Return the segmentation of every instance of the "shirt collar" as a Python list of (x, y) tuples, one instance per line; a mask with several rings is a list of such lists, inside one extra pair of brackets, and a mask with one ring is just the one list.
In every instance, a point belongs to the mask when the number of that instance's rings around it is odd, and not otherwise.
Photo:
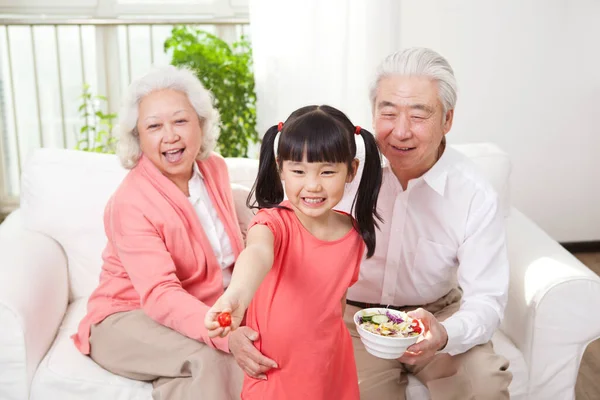
[(197, 162), (194, 162), (193, 167), (193, 172), (192, 176), (188, 182), (188, 189), (190, 194), (189, 199), (193, 202), (197, 201), (200, 197), (202, 188), (203, 180), (204, 179)]
[[(409, 181), (408, 188), (410, 188), (422, 180), (436, 192), (442, 196), (444, 196), (449, 168), (451, 167), (454, 158), (453, 155), (454, 150), (447, 145), (443, 153), (436, 163), (426, 172), (420, 177)], [(382, 168), (391, 168), (389, 161), (382, 154)]]
[(202, 173), (199, 168), (198, 163), (199, 162), (195, 161), (194, 160), (193, 167), (194, 176), (192, 176), (192, 179), (195, 175), (197, 175), (202, 179), (204, 179)]
[(441, 156), (431, 169), (426, 172), (423, 176), (424, 181), (435, 191), (442, 196), (444, 196), (447, 179), (449, 168), (452, 163), (452, 151), (447, 145)]

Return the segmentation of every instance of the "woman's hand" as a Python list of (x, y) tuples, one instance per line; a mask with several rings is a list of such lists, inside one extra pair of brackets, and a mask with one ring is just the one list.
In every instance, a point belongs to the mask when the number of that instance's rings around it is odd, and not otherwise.
[(253, 342), (259, 338), (259, 333), (246, 326), (242, 326), (229, 336), (229, 348), (230, 352), (234, 357), (239, 366), (243, 369), (246, 374), (252, 378), (266, 380), (267, 378), (266, 373), (273, 368), (278, 368), (277, 363), (273, 360), (264, 356), (255, 346)]
[[(241, 325), (247, 306), (243, 305), (242, 301), (233, 292), (232, 294), (228, 289), (215, 303), (206, 314), (204, 323), (210, 338), (219, 336), (224, 337), (231, 331), (236, 329)], [(219, 322), (219, 315), (222, 313), (231, 313), (231, 325), (227, 326), (221, 326)]]

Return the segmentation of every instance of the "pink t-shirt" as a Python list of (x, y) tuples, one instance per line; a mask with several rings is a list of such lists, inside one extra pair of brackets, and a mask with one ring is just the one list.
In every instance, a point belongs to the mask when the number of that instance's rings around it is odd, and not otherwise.
[[(243, 387), (242, 400), (258, 399), (319, 400), (331, 399), (350, 400), (359, 399), (358, 381), (351, 338), (343, 320), (341, 300), (349, 286), (356, 282), (365, 246), (362, 238), (356, 230), (352, 228), (343, 238), (333, 241), (319, 240), (306, 230), (291, 209), (273, 208), (259, 211), (249, 226), (259, 224), (267, 226), (273, 232), (275, 256), (273, 266), (258, 290), (248, 310), (246, 324), (260, 333), (260, 338), (255, 343), (260, 352), (277, 362), (279, 368), (270, 370), (267, 374), (268, 380), (256, 380), (246, 376)], [(282, 206), (290, 207), (289, 202), (282, 202)]]

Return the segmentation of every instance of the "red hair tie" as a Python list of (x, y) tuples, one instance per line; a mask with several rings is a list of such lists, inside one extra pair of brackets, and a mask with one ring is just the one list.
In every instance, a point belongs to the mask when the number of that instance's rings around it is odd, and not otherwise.
[(355, 131), (355, 135), (360, 135), (361, 129), (361, 127), (360, 126), (356, 126)]
[(278, 125), (278, 132), (281, 132), (283, 127), (283, 122), (279, 122)]

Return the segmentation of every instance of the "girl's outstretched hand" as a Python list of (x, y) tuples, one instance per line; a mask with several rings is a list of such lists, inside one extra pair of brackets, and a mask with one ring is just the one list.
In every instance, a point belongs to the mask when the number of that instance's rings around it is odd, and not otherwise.
[(208, 331), (209, 337), (217, 337), (218, 336), (225, 337), (229, 332), (238, 328), (242, 322), (247, 307), (243, 305), (240, 300), (229, 294), (226, 291), (206, 313), (204, 324)]

